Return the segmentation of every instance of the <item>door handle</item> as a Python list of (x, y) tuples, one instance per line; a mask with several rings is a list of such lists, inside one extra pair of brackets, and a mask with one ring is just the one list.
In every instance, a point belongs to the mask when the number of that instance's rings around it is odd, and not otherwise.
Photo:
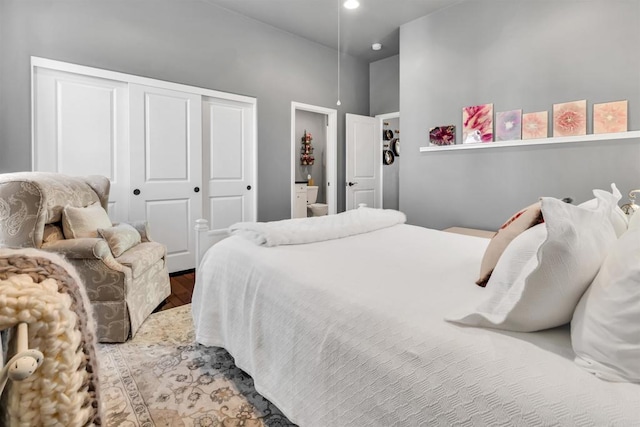
[(348, 182), (348, 186), (351, 187), (359, 183), (357, 182)]
[(133, 194), (137, 196), (138, 195), (141, 193), (139, 189), (134, 189), (133, 192)]
[(252, 186), (251, 185), (247, 185), (246, 189), (249, 190), (253, 189), (252, 188)]
[(194, 189), (194, 192), (197, 193), (200, 191), (200, 188), (196, 186)]

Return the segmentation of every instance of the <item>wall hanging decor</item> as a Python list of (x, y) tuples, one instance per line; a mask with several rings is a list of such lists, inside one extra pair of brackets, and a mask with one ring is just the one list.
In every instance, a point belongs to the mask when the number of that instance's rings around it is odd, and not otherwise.
[(540, 111), (542, 112), (525, 113), (522, 117), (522, 140), (531, 139), (539, 139), (548, 137), (548, 111)]
[(395, 158), (395, 157), (392, 151), (390, 150), (384, 150), (383, 153), (383, 161), (384, 165), (390, 165), (394, 162)]
[(577, 101), (555, 104), (553, 106), (553, 137), (571, 136), (586, 135), (586, 125), (587, 121), (586, 110), (586, 100)]
[(399, 138), (395, 137), (397, 138), (393, 138), (390, 143), (390, 149), (394, 154), (397, 158), (400, 154), (400, 143)]
[(593, 104), (593, 133), (596, 134), (607, 133), (626, 132), (628, 129), (628, 100), (624, 100), (620, 101), (595, 104)]
[(453, 145), (456, 143), (456, 129), (455, 125), (445, 125), (441, 126), (432, 127), (429, 131), (429, 143), (436, 146)]
[(302, 138), (301, 155), (300, 160), (302, 165), (313, 165), (315, 160), (313, 154), (314, 149), (312, 145), (312, 135), (305, 130)]
[(493, 141), (493, 104), (484, 104), (482, 105), (464, 107), (462, 110), (462, 115), (463, 133), (462, 137), (463, 143), (482, 142), (489, 142)]
[(522, 110), (510, 110), (512, 111), (498, 112), (496, 113), (495, 134), (495, 141), (503, 141), (520, 140), (522, 137)]

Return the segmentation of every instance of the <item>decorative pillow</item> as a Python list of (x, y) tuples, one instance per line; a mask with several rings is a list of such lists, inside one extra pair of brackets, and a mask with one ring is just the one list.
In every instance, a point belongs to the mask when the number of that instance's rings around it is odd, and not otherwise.
[(47, 224), (44, 226), (43, 239), (43, 244), (49, 243), (64, 239), (64, 235), (61, 227), (55, 224)]
[(62, 218), (63, 232), (66, 239), (86, 237), (98, 237), (97, 229), (111, 227), (112, 225), (107, 213), (98, 202), (83, 208), (79, 208), (68, 206), (64, 207)]
[[(628, 226), (628, 217), (616, 203), (612, 208), (610, 214), (610, 219), (615, 231), (617, 236), (619, 237), (627, 230)], [(597, 208), (598, 200), (599, 199), (595, 198), (582, 203), (578, 206), (593, 210)], [(612, 183), (611, 186), (613, 196), (617, 197), (619, 201), (622, 196), (620, 192), (616, 187), (615, 183)], [(604, 191), (602, 190), (596, 190), (599, 191)]]
[(485, 252), (481, 263), (480, 276), (476, 283), (479, 286), (485, 287), (502, 254), (513, 239), (526, 230), (544, 221), (543, 220), (540, 201), (523, 209), (514, 215), (502, 225), (496, 234), (489, 243)]
[(581, 367), (601, 378), (612, 381), (640, 382), (640, 228), (633, 228), (623, 234), (611, 249), (595, 279), (576, 307), (571, 323), (571, 340), (576, 355), (575, 362)]
[(100, 236), (105, 239), (112, 252), (113, 256), (117, 258), (129, 249), (141, 242), (141, 237), (139, 232), (132, 226), (126, 223), (122, 223), (112, 227), (104, 229), (97, 229)]
[[(542, 213), (545, 219), (545, 224), (531, 229), (517, 237), (507, 248), (498, 262), (487, 287), (489, 297), (473, 310), (448, 316), (447, 320), (474, 326), (489, 327), (506, 330), (528, 332), (541, 330), (562, 325), (570, 321), (578, 301), (597, 273), (609, 247), (615, 242), (616, 236), (608, 217), (612, 204), (618, 202), (613, 195), (603, 192), (596, 195), (602, 201), (595, 210), (580, 208), (553, 198), (542, 198)], [(546, 231), (546, 238), (542, 230), (543, 226)]]

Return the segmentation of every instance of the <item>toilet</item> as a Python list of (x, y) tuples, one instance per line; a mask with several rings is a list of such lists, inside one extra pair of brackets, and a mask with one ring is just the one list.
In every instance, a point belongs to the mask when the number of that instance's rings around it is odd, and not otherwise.
[(323, 203), (316, 203), (318, 192), (318, 186), (307, 186), (307, 217), (322, 216), (328, 214), (328, 205)]

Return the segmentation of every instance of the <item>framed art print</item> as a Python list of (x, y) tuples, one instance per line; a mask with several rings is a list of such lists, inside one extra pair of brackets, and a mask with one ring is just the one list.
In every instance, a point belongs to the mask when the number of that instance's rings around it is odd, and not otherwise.
[(441, 126), (433, 127), (429, 130), (429, 140), (430, 144), (438, 146), (452, 145), (456, 143), (456, 129), (454, 125), (445, 125)]
[(593, 133), (596, 134), (622, 132), (626, 132), (628, 125), (628, 101), (626, 100), (613, 102), (601, 103), (593, 105)]
[(522, 140), (548, 138), (548, 111), (540, 111), (542, 112), (525, 113), (522, 117)]
[(512, 111), (498, 112), (496, 113), (495, 128), (495, 141), (503, 141), (518, 140), (522, 139), (522, 110), (510, 110)]
[(463, 143), (484, 142), (489, 142), (493, 141), (493, 104), (484, 104), (482, 105), (464, 107), (462, 111), (462, 118), (463, 130), (462, 139)]
[(577, 101), (555, 104), (553, 106), (553, 137), (586, 135), (586, 126), (587, 122), (586, 109), (586, 100)]

